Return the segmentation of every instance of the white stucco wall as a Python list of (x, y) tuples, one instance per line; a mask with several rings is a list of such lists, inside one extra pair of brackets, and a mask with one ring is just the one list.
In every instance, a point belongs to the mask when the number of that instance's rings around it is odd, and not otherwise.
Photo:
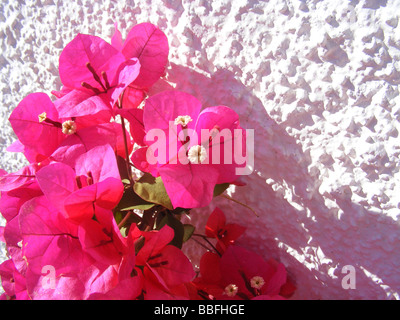
[[(116, 20), (124, 36), (133, 24), (149, 21), (157, 25), (167, 34), (170, 45), (170, 64), (167, 75), (171, 86), (194, 95), (206, 106), (222, 104), (232, 107), (240, 114), (243, 127), (255, 130), (255, 172), (244, 179), (248, 185), (232, 191), (232, 196), (254, 208), (261, 217), (257, 218), (250, 211), (225, 199), (219, 199), (208, 208), (194, 211), (191, 217), (200, 230), (204, 225), (206, 216), (215, 205), (222, 208), (231, 222), (240, 222), (248, 227), (248, 231), (239, 243), (266, 256), (272, 256), (284, 262), (298, 286), (296, 299), (392, 299), (400, 296), (400, 175), (399, 170), (400, 132), (400, 1), (392, 0), (285, 0), (256, 1), (202, 0), (131, 0), (125, 1), (9, 0), (0, 2), (0, 74), (1, 168), (14, 172), (23, 165), (23, 158), (4, 151), (15, 139), (7, 119), (12, 110), (25, 95), (38, 91), (48, 92), (61, 86), (58, 77), (58, 57), (63, 47), (78, 33), (91, 33), (110, 40)], [(353, 265), (356, 273), (356, 289), (342, 289), (342, 267)], [(195, 262), (198, 255), (198, 246), (192, 242), (186, 250)], [(0, 259), (6, 258), (2, 248)], [(165, 82), (158, 87), (169, 87)]]

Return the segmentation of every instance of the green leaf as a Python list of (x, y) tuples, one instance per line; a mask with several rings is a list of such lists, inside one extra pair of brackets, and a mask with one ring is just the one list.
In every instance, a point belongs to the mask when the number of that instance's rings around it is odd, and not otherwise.
[(122, 208), (121, 211), (128, 211), (136, 209), (139, 210), (147, 210), (155, 206), (157, 204), (151, 203), (145, 203), (143, 204), (139, 204), (128, 207)]
[(145, 201), (134, 192), (132, 187), (130, 188), (125, 189), (123, 196), (120, 201), (116, 208), (116, 210), (121, 211), (127, 211), (136, 209), (143, 210), (147, 210), (155, 206), (155, 205), (156, 204)]
[(120, 211), (116, 211), (114, 214), (114, 217), (117, 224), (118, 224), (122, 221), (123, 217), (122, 213)]
[(170, 244), (175, 246), (181, 249), (182, 247), (184, 236), (184, 225), (172, 214), (168, 212), (160, 222), (157, 229), (161, 229), (163, 226), (167, 225), (173, 229), (174, 231), (174, 237), (170, 243)]
[(185, 242), (189, 240), (193, 234), (195, 230), (195, 227), (193, 225), (189, 224), (185, 224), (183, 225), (184, 229), (183, 242)]
[(213, 196), (216, 197), (222, 194), (230, 185), (229, 183), (225, 183), (221, 184), (218, 184), (215, 186)]
[(152, 203), (158, 204), (168, 209), (173, 210), (173, 207), (170, 199), (167, 193), (164, 185), (160, 177), (156, 178), (146, 172), (140, 179), (136, 181), (133, 188), (136, 194), (141, 198), (147, 202)]

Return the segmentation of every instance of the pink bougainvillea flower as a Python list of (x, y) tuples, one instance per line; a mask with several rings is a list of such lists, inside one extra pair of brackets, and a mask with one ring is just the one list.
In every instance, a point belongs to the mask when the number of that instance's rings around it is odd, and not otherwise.
[(122, 100), (122, 105), (124, 109), (128, 109), (137, 108), (144, 100), (147, 94), (156, 81), (165, 75), (165, 71), (168, 60), (169, 49), (168, 40), (164, 33), (154, 25), (150, 23), (142, 23), (135, 26), (130, 30), (124, 42), (115, 22), (115, 32), (111, 42), (114, 47), (121, 52), (128, 59), (135, 58), (139, 59), (141, 67), (139, 75), (135, 81), (128, 86), (124, 92)]
[(126, 238), (123, 238), (116, 224), (112, 211), (103, 209), (97, 206), (94, 215), (96, 219), (87, 219), (81, 222), (78, 228), (78, 236), (84, 251), (91, 255), (96, 261), (110, 265), (120, 264), (122, 257), (126, 252), (127, 250)]
[(26, 286), (26, 282), (24, 277), (16, 268), (13, 261), (10, 259), (4, 261), (0, 266), (0, 277), (2, 285), (4, 292), (2, 296), (0, 296), (0, 300), (4, 299), (5, 300), (11, 299), (11, 298), (19, 300), (25, 300), (29, 299)]
[(119, 51), (99, 37), (90, 35), (78, 34), (64, 49), (60, 55), (59, 66), (59, 70), (61, 81), (66, 88), (59, 99), (55, 101), (55, 105), (61, 117), (74, 117), (97, 114), (103, 112), (111, 112), (115, 104), (126, 87), (136, 79), (140, 70), (140, 63), (137, 58), (127, 58)]
[[(19, 217), (22, 237), (21, 247), (26, 265), (26, 270), (23, 275), (26, 281), (26, 286), (30, 299), (44, 299), (48, 300), (59, 299), (67, 300), (86, 299), (94, 293), (103, 294), (111, 290), (118, 281), (117, 266), (107, 264), (108, 261), (99, 262), (92, 258), (93, 252), (86, 247), (84, 248), (81, 243), (87, 244), (86, 239), (79, 239), (79, 229), (68, 221), (58, 212), (56, 208), (50, 205), (44, 196), (40, 196), (27, 201), (21, 208)], [(101, 232), (110, 232), (109, 218), (103, 216), (104, 210), (96, 211), (97, 216), (105, 228)]]
[[(200, 112), (201, 106), (200, 102), (191, 95), (177, 91), (166, 91), (150, 97), (145, 103), (143, 117), (146, 134), (145, 142), (147, 146), (136, 151), (132, 157), (132, 161), (136, 167), (143, 171), (149, 172), (155, 176), (161, 176), (164, 185), (174, 207), (194, 208), (208, 205), (212, 199), (215, 185), (223, 183), (233, 183), (238, 177), (236, 169), (246, 165), (237, 163), (233, 152), (243, 154), (246, 147), (245, 140), (245, 131), (240, 127), (238, 115), (230, 108), (223, 106), (209, 107)], [(237, 139), (241, 142), (235, 151)]]
[(9, 119), (12, 126), (18, 138), (7, 150), (13, 152), (22, 152), (30, 163), (44, 163), (58, 148), (68, 137), (77, 133), (87, 127), (93, 128), (97, 125), (110, 122), (110, 113), (100, 112), (94, 116), (90, 115), (75, 117), (73, 121), (71, 118), (60, 118), (56, 109), (53, 103), (47, 95), (43, 93), (33, 93), (24, 98), (14, 110)]
[(21, 248), (21, 242), (22, 238), (20, 230), (19, 217), (20, 208), (25, 202), (43, 194), (40, 189), (36, 181), (34, 182), (28, 183), (18, 188), (5, 192), (1, 192), (0, 205), (0, 211), (7, 222), (4, 228), (4, 240), (7, 246), (7, 250), (9, 255), (13, 261), (18, 271), (22, 273), (25, 267), (25, 262), (23, 259)]
[(121, 198), (123, 193), (123, 185), (119, 173), (114, 151), (109, 145), (96, 146), (78, 157), (75, 163), (75, 170), (63, 163), (53, 163), (43, 168), (37, 172), (36, 177), (41, 189), (51, 203), (61, 212), (67, 217), (78, 223), (94, 215), (95, 205), (106, 209), (112, 209), (117, 205)]
[(48, 266), (49, 270), (53, 272), (51, 280), (55, 280), (61, 277), (70, 277), (74, 278), (85, 269), (93, 262), (82, 250), (76, 232), (71, 227), (57, 211), (54, 207), (50, 206), (47, 200), (44, 196), (39, 196), (28, 201), (21, 207), (20, 216), (20, 224), (22, 239), (22, 249), (24, 257), (27, 262), (26, 281), (29, 295), (36, 298), (54, 296), (58, 295), (66, 299), (78, 294), (77, 292), (64, 292), (74, 289), (74, 282), (72, 281), (64, 286), (60, 287), (61, 283), (57, 281), (57, 287), (43, 285), (46, 279), (46, 275), (43, 268)]
[(35, 176), (36, 172), (51, 162), (47, 158), (45, 161), (38, 163), (33, 163), (23, 167), (19, 170), (15, 172), (6, 174), (0, 177), (0, 191), (10, 191), (29, 184), (35, 181)]
[[(11, 125), (21, 144), (27, 148), (32, 152), (34, 152), (35, 156), (29, 156), (30, 160), (39, 160), (34, 162), (39, 162), (51, 155), (65, 138), (61, 130), (62, 122), (54, 105), (48, 96), (43, 93), (32, 93), (23, 99), (13, 111), (9, 119)], [(51, 119), (52, 124), (44, 119)], [(54, 125), (56, 122), (58, 126)]]
[(174, 246), (169, 244), (174, 237), (174, 233), (173, 229), (166, 225), (160, 231), (141, 232), (145, 240), (144, 245), (139, 251), (136, 258), (136, 264), (143, 267), (143, 271), (145, 279), (144, 285), (146, 293), (145, 299), (168, 299), (172, 296), (179, 295), (189, 297), (185, 287), (185, 283), (190, 282), (195, 275), (192, 265), (188, 259), (181, 250)]
[[(195, 284), (199, 289), (212, 295), (215, 299), (283, 299), (287, 298), (294, 292), (295, 288), (287, 278), (287, 273), (283, 264), (279, 263), (272, 259), (265, 261), (262, 257), (255, 253), (234, 245), (228, 247), (224, 254), (220, 258), (216, 253), (208, 252), (203, 255), (200, 264), (200, 269), (201, 277), (196, 279)], [(219, 290), (214, 285), (218, 284)]]
[(218, 240), (217, 245), (217, 250), (220, 252), (224, 252), (228, 246), (233, 244), (244, 232), (246, 228), (238, 224), (230, 223), (226, 225), (226, 218), (224, 214), (220, 208), (215, 208), (213, 212), (210, 215), (206, 224), (205, 233), (207, 237), (215, 238)]
[(144, 281), (142, 270), (136, 266), (136, 262), (135, 245), (137, 240), (142, 237), (141, 233), (134, 223), (130, 228), (126, 241), (126, 252), (122, 257), (120, 265), (118, 267), (118, 283), (106, 293), (95, 293), (90, 296), (89, 299), (94, 300), (133, 300), (143, 293), (142, 292)]

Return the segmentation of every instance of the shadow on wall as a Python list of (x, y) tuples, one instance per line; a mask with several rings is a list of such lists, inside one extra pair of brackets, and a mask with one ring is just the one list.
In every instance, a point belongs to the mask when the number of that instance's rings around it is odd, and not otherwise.
[[(246, 225), (249, 231), (240, 243), (252, 250), (257, 248), (264, 257), (276, 257), (285, 264), (297, 284), (298, 288), (295, 298), (300, 299), (388, 299), (388, 294), (380, 284), (385, 284), (394, 291), (400, 292), (400, 278), (396, 275), (400, 265), (400, 260), (396, 252), (400, 252), (400, 229), (391, 219), (376, 214), (351, 201), (351, 197), (346, 192), (328, 195), (344, 212), (339, 219), (325, 204), (324, 197), (317, 191), (320, 183), (318, 174), (310, 175), (309, 170), (311, 160), (294, 138), (287, 134), (284, 126), (278, 124), (269, 117), (262, 102), (228, 70), (218, 70), (209, 77), (184, 66), (171, 64), (168, 74), (168, 82), (178, 85), (175, 89), (192, 94), (202, 102), (203, 107), (226, 105), (238, 112), (244, 128), (255, 130), (255, 171), (249, 176), (243, 177), (248, 186), (236, 188), (235, 198), (252, 207), (261, 215), (259, 219), (238, 205), (229, 217), (229, 204), (223, 199), (216, 202), (228, 215), (228, 219)], [(356, 290), (342, 289), (342, 268), (346, 265), (353, 265), (356, 271)], [(273, 190), (267, 179), (291, 189), (304, 208), (296, 208), (277, 190)], [(162, 81), (155, 91), (160, 91), (173, 88), (167, 83)], [(285, 250), (278, 248), (278, 242), (301, 257), (295, 258)], [(378, 283), (366, 275), (364, 269), (381, 279), (383, 283)], [(393, 252), (387, 252), (388, 243)], [(319, 250), (323, 251), (323, 259)]]

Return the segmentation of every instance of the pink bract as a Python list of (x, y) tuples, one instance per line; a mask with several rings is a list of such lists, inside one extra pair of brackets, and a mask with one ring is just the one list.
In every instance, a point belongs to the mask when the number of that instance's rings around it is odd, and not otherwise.
[(60, 77), (62, 82), (65, 87), (72, 89), (60, 98), (55, 101), (55, 105), (61, 117), (76, 117), (96, 114), (100, 112), (111, 111), (125, 88), (133, 82), (139, 74), (140, 68), (140, 64), (137, 58), (127, 58), (120, 52), (101, 38), (95, 36), (79, 34), (65, 47), (60, 56), (59, 67)]
[(233, 244), (244, 232), (246, 228), (238, 224), (230, 223), (226, 224), (226, 220), (225, 215), (222, 210), (217, 207), (210, 215), (207, 221), (205, 231), (205, 235), (209, 237), (217, 239), (217, 250), (222, 253), (226, 250), (228, 246)]
[(146, 232), (141, 233), (145, 239), (144, 245), (139, 252), (136, 259), (136, 264), (144, 266), (145, 284), (148, 299), (165, 299), (176, 294), (177, 290), (181, 292), (179, 288), (188, 282), (192, 280), (195, 275), (192, 265), (188, 259), (181, 250), (169, 244), (174, 235), (174, 231), (169, 226), (165, 226), (158, 231)]
[(51, 203), (61, 212), (67, 217), (77, 222), (80, 222), (93, 216), (96, 205), (108, 209), (113, 209), (121, 199), (123, 191), (123, 185), (119, 173), (114, 151), (109, 145), (106, 145), (93, 148), (78, 157), (75, 163), (75, 170), (63, 163), (54, 163), (47, 166), (37, 172), (36, 176), (39, 184), (43, 192)]
[(168, 60), (169, 49), (168, 40), (164, 33), (156, 26), (150, 23), (140, 23), (142, 24), (135, 25), (129, 32), (124, 43), (116, 24), (115, 27), (115, 33), (112, 39), (112, 43), (116, 48), (122, 52), (126, 59), (137, 58), (139, 60), (141, 67), (140, 73), (137, 79), (131, 84), (136, 88), (148, 90), (159, 78), (165, 74), (165, 70)]
[[(286, 268), (281, 264), (272, 259), (268, 261), (264, 260), (261, 256), (255, 253), (238, 246), (233, 245), (228, 247), (225, 253), (220, 257), (214, 253), (208, 252), (204, 254), (201, 260), (200, 267), (201, 277), (195, 280), (195, 285), (209, 293), (217, 299), (247, 299), (268, 300), (285, 299), (293, 293), (294, 287), (287, 278)], [(285, 289), (291, 287), (290, 291)]]
[(12, 127), (19, 140), (25, 147), (29, 148), (37, 154), (47, 157), (54, 151), (65, 138), (65, 137), (60, 128), (44, 121), (40, 122), (38, 117), (45, 112), (47, 118), (48, 118), (55, 122), (60, 122), (60, 117), (53, 103), (47, 95), (43, 93), (32, 93), (23, 99), (13, 111), (9, 119)]

